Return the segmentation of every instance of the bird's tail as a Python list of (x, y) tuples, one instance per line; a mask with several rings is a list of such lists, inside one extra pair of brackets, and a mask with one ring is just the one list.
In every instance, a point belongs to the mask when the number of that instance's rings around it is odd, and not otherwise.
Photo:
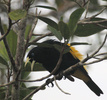
[(94, 83), (92, 79), (91, 79), (87, 82), (84, 83), (98, 96), (100, 96), (100, 94), (103, 94), (102, 90)]

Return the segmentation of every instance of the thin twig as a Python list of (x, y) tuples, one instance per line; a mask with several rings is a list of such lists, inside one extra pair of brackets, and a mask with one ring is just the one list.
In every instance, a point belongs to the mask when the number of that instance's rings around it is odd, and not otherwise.
[(86, 1), (84, 0), (83, 1), (83, 2), (82, 6), (85, 7), (85, 6), (88, 2), (89, 1), (91, 0)]
[(57, 82), (56, 83), (56, 79), (54, 75), (54, 80), (56, 85), (60, 91), (64, 93), (64, 94), (71, 95), (70, 93), (66, 92), (60, 88)]
[(3, 87), (11, 85), (15, 82), (13, 81), (9, 82), (10, 83), (0, 85), (0, 87)]
[(99, 59), (88, 63), (84, 63), (83, 65), (88, 65), (100, 62), (104, 60), (107, 60), (107, 56), (104, 57)]
[(21, 100), (28, 100), (29, 98), (30, 97), (37, 92), (43, 88), (48, 84), (46, 83), (43, 84), (30, 93), (24, 98)]
[[(33, 22), (32, 29), (31, 28), (30, 32), (27, 38), (26, 45), (28, 43), (32, 36), (34, 30), (37, 24), (38, 20), (38, 18), (36, 16), (34, 23)], [(36, 10), (36, 15), (37, 16), (37, 8)]]
[(107, 9), (107, 7), (104, 7), (103, 9), (96, 14), (90, 17), (90, 19), (94, 18), (99, 15), (106, 9)]
[(103, 55), (107, 55), (107, 52), (103, 53), (101, 53), (94, 56), (95, 57)]
[(83, 7), (75, 0), (74, 2), (80, 7)]
[(105, 43), (107, 38), (107, 33), (106, 35), (103, 42), (99, 48), (92, 54), (91, 55), (86, 57), (82, 62), (83, 63), (90, 59), (91, 58), (96, 54), (98, 53)]
[(31, 44), (35, 43), (39, 40), (45, 37), (50, 35), (52, 33), (47, 33), (45, 34), (44, 34), (41, 36), (35, 39), (30, 42), (29, 42), (28, 46)]
[[(32, 30), (31, 28), (29, 35), (28, 34), (27, 38), (24, 49), (23, 58), (26, 52), (26, 50), (29, 45), (30, 44), (28, 44), (32, 36), (34, 30), (37, 24), (38, 20), (38, 19), (36, 16), (35, 20), (32, 26)], [(36, 15), (37, 16), (37, 8), (36, 10)], [(41, 13), (40, 11), (39, 14)]]
[(100, 24), (96, 24), (99, 26), (105, 29), (107, 29), (107, 26), (102, 25)]
[(89, 6), (90, 2), (90, 0), (89, 0), (87, 4), (86, 13), (85, 14), (85, 18), (86, 18), (88, 11)]

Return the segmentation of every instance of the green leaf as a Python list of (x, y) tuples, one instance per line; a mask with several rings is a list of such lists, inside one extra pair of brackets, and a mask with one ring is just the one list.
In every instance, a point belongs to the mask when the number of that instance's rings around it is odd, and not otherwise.
[(7, 52), (4, 45), (3, 41), (0, 41), (0, 56), (2, 56), (7, 62), (9, 60)]
[(50, 26), (49, 24), (48, 26), (49, 30), (60, 40), (62, 40), (62, 36), (60, 32), (61, 31), (56, 30), (55, 28)]
[(25, 71), (21, 73), (21, 79), (25, 79), (28, 80), (30, 78), (29, 75), (31, 72), (29, 71)]
[(70, 16), (68, 24), (71, 35), (73, 35), (77, 27), (78, 20), (79, 20), (84, 11), (84, 8), (80, 8), (76, 10), (70, 15)]
[[(105, 28), (99, 26), (95, 24), (83, 24), (85, 25), (81, 24), (78, 24), (77, 28), (74, 34), (77, 36), (83, 37), (92, 35), (97, 33), (105, 29)], [(106, 19), (98, 18), (94, 18), (89, 21), (97, 21), (104, 20)], [(104, 23), (100, 23), (102, 24), (100, 25), (107, 26), (107, 22), (102, 22)]]
[[(27, 89), (26, 85), (23, 83), (22, 83), (20, 87), (20, 100), (24, 100), (22, 99), (25, 97), (35, 89), (32, 90), (28, 89)], [(33, 100), (31, 99), (32, 97), (31, 95), (28, 100)]]
[(61, 33), (64, 38), (65, 39), (69, 39), (70, 37), (70, 33), (68, 25), (62, 21), (60, 21), (58, 25), (59, 27), (59, 29)]
[(43, 21), (49, 25), (57, 30), (58, 30), (58, 24), (52, 20), (48, 18), (39, 16), (37, 16), (37, 18)]
[(27, 25), (25, 31), (25, 39), (27, 39), (27, 37), (32, 27), (32, 25)]
[[(10, 30), (10, 31), (6, 38), (7, 40), (7, 42), (9, 46), (11, 52), (13, 56), (14, 57), (15, 57), (17, 44), (17, 37), (16, 33), (12, 30)], [(0, 56), (2, 56), (7, 62), (9, 60), (7, 52), (4, 44), (3, 41), (0, 41)], [(3, 28), (5, 31), (6, 33), (7, 29), (7, 28), (4, 24)]]
[(8, 66), (8, 64), (6, 60), (2, 57), (0, 55), (0, 63), (4, 65)]
[(38, 5), (34, 7), (39, 7), (48, 9), (52, 10), (57, 11), (57, 9), (53, 7), (49, 6), (46, 6)]
[(17, 9), (19, 10), (12, 11), (8, 14), (11, 20), (18, 20), (23, 18), (27, 15), (27, 11), (23, 9)]
[(4, 100), (5, 97), (6, 89), (5, 87), (0, 87), (0, 100)]
[(16, 33), (12, 30), (10, 30), (10, 31), (6, 38), (11, 52), (13, 56), (14, 58), (16, 54), (17, 41), (17, 37)]
[(5, 92), (6, 91), (6, 87), (0, 87), (0, 93)]

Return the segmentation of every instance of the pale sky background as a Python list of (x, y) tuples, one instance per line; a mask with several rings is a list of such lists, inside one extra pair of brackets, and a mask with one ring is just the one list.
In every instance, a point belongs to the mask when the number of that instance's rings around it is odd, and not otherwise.
[[(107, 100), (107, 61), (102, 61), (102, 62), (94, 64), (91, 64), (87, 70), (90, 76), (96, 84), (100, 87), (104, 94), (99, 97), (95, 94), (86, 86), (84, 82), (80, 80), (75, 78), (75, 82), (71, 82), (67, 80), (65, 80), (57, 81), (59, 86), (66, 92), (70, 93), (72, 95), (67, 95), (61, 92), (55, 85), (55, 83), (53, 88), (50, 87), (50, 88), (46, 86), (46, 88), (45, 90), (41, 90), (33, 96), (33, 100)], [(97, 35), (92, 35), (92, 36), (81, 38), (82, 37), (77, 37), (73, 40), (76, 42), (87, 42), (93, 45), (89, 46), (76, 46), (76, 49), (80, 51), (85, 57), (86, 55), (86, 51), (92, 47), (95, 46), (97, 50), (98, 47), (100, 47), (96, 45), (96, 42), (99, 42), (96, 39)], [(46, 72), (34, 72), (30, 74), (32, 78), (33, 79), (40, 78), (50, 73)], [(45, 30), (44, 26), (46, 26), (46, 24), (40, 21), (39, 22), (37, 25), (36, 30), (35, 28), (36, 33), (41, 33)], [(45, 82), (46, 81), (43, 81), (41, 82), (30, 83), (29, 87), (30, 86), (35, 86), (33, 85), (39, 86)], [(99, 17), (107, 18), (107, 13), (103, 13), (103, 17), (101, 14)], [(102, 35), (101, 37), (103, 41), (105, 35)], [(69, 16), (69, 12), (68, 13), (67, 11), (66, 16)], [(105, 51), (106, 53), (106, 50), (102, 49), (101, 52)], [(104, 34), (107, 33), (107, 29), (105, 32), (104, 30)], [(41, 11), (47, 13), (45, 12), (49, 10), (44, 10), (46, 11)], [(104, 4), (106, 3), (102, 2), (100, 3)], [(43, 10), (42, 8), (41, 10)], [(106, 43), (107, 45), (107, 42)]]

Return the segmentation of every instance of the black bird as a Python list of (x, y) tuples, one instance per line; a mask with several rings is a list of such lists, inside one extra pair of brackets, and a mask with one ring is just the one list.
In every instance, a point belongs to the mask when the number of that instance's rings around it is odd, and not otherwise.
[[(45, 46), (47, 47), (43, 46), (38, 46), (34, 48), (28, 53), (27, 57), (27, 59), (28, 57), (31, 62), (33, 61), (38, 62), (42, 64), (44, 68), (50, 72), (52, 72), (56, 65), (58, 61), (60, 54), (59, 50), (56, 49), (54, 45), (56, 44), (60, 46), (64, 44), (57, 41), (52, 40), (48, 40), (41, 43), (45, 43), (51, 45), (51, 47)], [(77, 63), (82, 59), (82, 55), (73, 47), (69, 46), (71, 45), (69, 44), (66, 45), (70, 48), (70, 51), (63, 54), (62, 61), (60, 65), (60, 68), (56, 71), (54, 75), (55, 75), (66, 69), (71, 66)], [(102, 90), (96, 85), (90, 77), (87, 72), (83, 66), (79, 67), (71, 73), (71, 75), (82, 80), (97, 96), (100, 96), (100, 94), (103, 94)], [(67, 78), (73, 81), (72, 77), (71, 79), (70, 77), (71, 76), (67, 76)]]

